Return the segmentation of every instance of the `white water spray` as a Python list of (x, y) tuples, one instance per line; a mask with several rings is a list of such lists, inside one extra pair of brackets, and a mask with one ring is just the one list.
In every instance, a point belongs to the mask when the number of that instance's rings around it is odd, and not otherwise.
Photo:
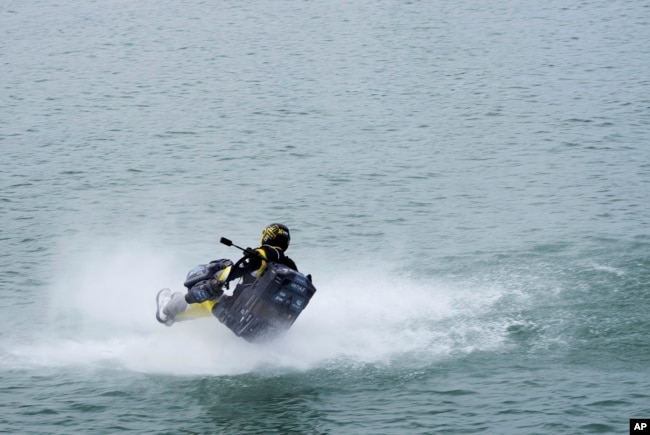
[(395, 279), (390, 269), (366, 267), (333, 274), (336, 265), (324, 265), (312, 271), (318, 291), (307, 308), (288, 333), (279, 339), (263, 345), (246, 343), (214, 318), (199, 319), (166, 327), (155, 321), (155, 295), (161, 287), (170, 287), (174, 291), (184, 291), (182, 284), (188, 267), (170, 253), (158, 252), (138, 244), (125, 244), (87, 253), (80, 258), (70, 258), (50, 292), (46, 325), (30, 342), (12, 346), (5, 361), (22, 366), (83, 366), (120, 368), (139, 372), (190, 375), (233, 375), (271, 368), (303, 370), (343, 360), (357, 364), (387, 363), (410, 354), (424, 364), (455, 352), (498, 346), (503, 340), (502, 334), (472, 320), (472, 316), (486, 311), (499, 296), (499, 290), (488, 292), (483, 290), (479, 299), (475, 290), (459, 288), (443, 283)]

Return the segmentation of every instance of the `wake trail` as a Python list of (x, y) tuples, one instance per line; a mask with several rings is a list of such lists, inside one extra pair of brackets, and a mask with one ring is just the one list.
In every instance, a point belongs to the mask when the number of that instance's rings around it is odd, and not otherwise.
[(63, 268), (55, 284), (49, 291), (48, 315), (42, 329), (29, 340), (3, 345), (5, 355), (0, 363), (4, 366), (36, 367), (41, 366), (60, 367), (81, 366), (124, 369), (137, 372), (182, 375), (234, 375), (271, 368), (303, 370), (343, 361), (359, 364), (386, 363), (410, 355), (422, 364), (459, 352), (495, 348), (503, 343), (505, 326), (494, 324), (494, 316), (483, 316), (502, 295), (500, 289), (470, 288), (433, 280), (394, 279), (389, 268), (371, 267), (346, 271), (342, 269), (336, 274), (328, 273), (325, 269), (313, 271), (317, 292), (287, 335), (267, 344), (251, 344), (236, 336), (215, 318), (199, 319), (166, 327), (155, 321), (155, 295), (161, 287), (169, 287), (174, 291), (184, 291), (182, 284), (187, 271), (177, 258), (140, 246), (130, 246), (76, 258)]

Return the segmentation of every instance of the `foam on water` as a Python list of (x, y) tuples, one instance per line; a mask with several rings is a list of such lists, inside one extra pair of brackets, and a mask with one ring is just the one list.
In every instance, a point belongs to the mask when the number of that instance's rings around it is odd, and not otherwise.
[(502, 288), (475, 288), (432, 280), (397, 279), (390, 268), (363, 266), (355, 270), (342, 269), (337, 277), (313, 271), (318, 290), (310, 305), (284, 337), (263, 345), (250, 344), (237, 337), (214, 318), (206, 318), (165, 327), (155, 321), (155, 295), (162, 286), (181, 291), (187, 265), (170, 253), (155, 251), (144, 244), (122, 243), (67, 257), (50, 291), (47, 316), (42, 327), (26, 340), (6, 347), (3, 364), (25, 367), (66, 366), (116, 367), (139, 372), (196, 375), (232, 375), (273, 368), (302, 370), (342, 361), (358, 364), (387, 363), (407, 356), (416, 364), (425, 364), (453, 353), (496, 348), (504, 343), (505, 325), (494, 325), (495, 318), (483, 316), (503, 294)]

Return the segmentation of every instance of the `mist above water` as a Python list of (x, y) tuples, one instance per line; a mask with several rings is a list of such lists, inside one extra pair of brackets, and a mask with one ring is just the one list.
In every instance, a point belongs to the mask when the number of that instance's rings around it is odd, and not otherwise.
[(185, 274), (181, 261), (172, 254), (153, 250), (143, 244), (122, 243), (106, 249), (83, 252), (76, 258), (68, 257), (48, 295), (47, 316), (40, 320), (42, 326), (29, 340), (17, 342), (6, 349), (10, 356), (4, 363), (26, 366), (79, 366), (120, 368), (138, 372), (195, 375), (234, 375), (273, 368), (294, 370), (304, 370), (342, 361), (355, 364), (386, 363), (405, 358), (411, 359), (411, 363), (424, 365), (453, 353), (501, 346), (506, 329), (495, 327), (493, 318), (483, 316), (502, 295), (503, 289), (475, 289), (438, 281), (396, 277), (390, 267), (349, 270), (342, 268), (335, 274), (312, 270), (317, 291), (310, 304), (286, 335), (269, 343), (251, 344), (236, 336), (215, 318), (203, 318), (166, 327), (155, 321), (155, 295), (162, 286), (180, 292)]

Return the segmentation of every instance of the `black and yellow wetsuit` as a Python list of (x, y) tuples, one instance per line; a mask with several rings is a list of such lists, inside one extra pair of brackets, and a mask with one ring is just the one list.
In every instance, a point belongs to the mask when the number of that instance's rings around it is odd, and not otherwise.
[(267, 262), (272, 262), (282, 264), (297, 271), (297, 267), (294, 261), (283, 253), (281, 249), (268, 245), (264, 245), (254, 250), (258, 255), (251, 253), (246, 255), (236, 263), (236, 267), (232, 269), (228, 278), (228, 282), (242, 278), (242, 285), (251, 285), (262, 273), (266, 266)]
[[(283, 253), (281, 249), (268, 245), (263, 245), (246, 253), (235, 265), (231, 270), (224, 284), (234, 281), (240, 278), (243, 280), (235, 289), (232, 296), (242, 290), (241, 289), (254, 283), (263, 272), (266, 266), (267, 262), (279, 263), (297, 271), (297, 267), (294, 261)], [(222, 298), (216, 297), (198, 303), (194, 303), (186, 299), (189, 304), (186, 310), (175, 316), (177, 321), (187, 320), (202, 317), (212, 316), (212, 310), (217, 303), (224, 304), (228, 304), (230, 297), (224, 295)]]

